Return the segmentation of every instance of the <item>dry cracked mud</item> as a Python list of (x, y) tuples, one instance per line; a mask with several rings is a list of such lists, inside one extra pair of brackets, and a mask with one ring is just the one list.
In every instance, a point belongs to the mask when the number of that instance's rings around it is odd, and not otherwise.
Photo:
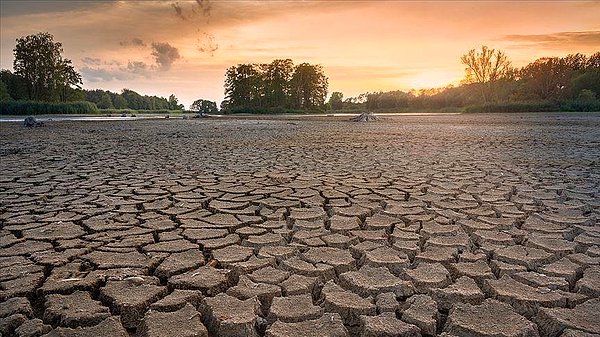
[(47, 127), (31, 130), (8, 122), (0, 126), (0, 336), (135, 336), (139, 337), (246, 336), (495, 336), (590, 336), (600, 334), (600, 115), (565, 114), (397, 116), (364, 125), (330, 117), (231, 118), (113, 122), (49, 122)]

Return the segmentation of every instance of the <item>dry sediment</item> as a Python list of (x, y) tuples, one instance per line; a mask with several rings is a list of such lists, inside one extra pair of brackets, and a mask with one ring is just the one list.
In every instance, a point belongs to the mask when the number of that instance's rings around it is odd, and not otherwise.
[(575, 336), (600, 333), (597, 321), (600, 271), (600, 121), (596, 115), (493, 115), (387, 117), (385, 122), (362, 125), (335, 118), (308, 118), (291, 123), (276, 119), (220, 119), (113, 122), (49, 122), (45, 128), (25, 128), (18, 124), (0, 124), (0, 336), (387, 336)]

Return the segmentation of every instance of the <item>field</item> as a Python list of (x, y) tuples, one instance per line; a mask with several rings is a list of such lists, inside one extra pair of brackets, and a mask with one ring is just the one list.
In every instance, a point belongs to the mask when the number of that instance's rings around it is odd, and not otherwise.
[(47, 336), (402, 336), (589, 336), (600, 332), (600, 114), (477, 114), (422, 116), (389, 116), (373, 123), (351, 123), (344, 117), (242, 117), (88, 122), (49, 121), (44, 128), (27, 129), (16, 123), (0, 123), (0, 335)]

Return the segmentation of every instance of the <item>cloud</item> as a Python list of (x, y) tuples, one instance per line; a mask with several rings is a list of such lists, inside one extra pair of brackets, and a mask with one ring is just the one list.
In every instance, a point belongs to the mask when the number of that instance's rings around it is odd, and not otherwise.
[(178, 49), (165, 42), (153, 42), (152, 45), (152, 55), (155, 59), (158, 69), (158, 70), (165, 71), (170, 69), (172, 64), (177, 60), (181, 58)]
[(102, 64), (102, 62), (100, 58), (84, 57), (85, 58), (81, 59), (82, 62), (87, 65), (97, 66)]
[(79, 69), (85, 82), (99, 82), (104, 81), (119, 80), (123, 81), (130, 80), (134, 78), (134, 76), (126, 71), (124, 71), (121, 69), (114, 69), (98, 67), (90, 67), (86, 66)]
[(142, 39), (138, 38), (134, 38), (128, 41), (123, 41), (119, 43), (122, 46), (128, 46), (141, 47), (145, 47), (146, 45)]
[(218, 50), (219, 46), (219, 45), (215, 43), (215, 40), (213, 35), (208, 33), (204, 33), (202, 38), (198, 38), (197, 41), (197, 48), (200, 52), (209, 54), (210, 56), (214, 56), (214, 53)]
[(151, 66), (150, 66), (143, 62), (139, 61), (135, 61), (131, 62), (128, 62), (127, 69), (127, 71), (131, 73), (136, 74), (147, 76), (149, 76), (149, 70), (151, 70)]
[(597, 48), (600, 44), (600, 31), (580, 31), (578, 32), (561, 32), (546, 34), (538, 34), (522, 35), (516, 34), (503, 36), (500, 40), (511, 42), (515, 43), (514, 47), (527, 48), (536, 47), (534, 48), (554, 49), (577, 48), (586, 47)]
[(197, 0), (185, 9), (179, 2), (171, 3), (171, 6), (175, 12), (175, 16), (185, 21), (194, 19), (200, 16), (207, 18), (211, 17), (211, 13), (213, 8), (212, 4), (210, 0)]
[(2, 16), (6, 17), (24, 15), (55, 13), (69, 12), (87, 10), (98, 10), (98, 7), (112, 6), (118, 2), (118, 0), (104, 0), (99, 2), (87, 1), (66, 1), (47, 0), (43, 1), (2, 1), (0, 5), (2, 10)]
[(98, 58), (85, 57), (82, 61), (87, 65), (79, 69), (85, 81), (91, 82), (110, 81), (115, 80), (124, 81), (131, 80), (142, 77), (150, 78), (152, 73), (157, 68), (142, 61), (129, 61), (127, 66), (122, 66), (121, 63), (113, 60), (109, 61), (103, 61)]

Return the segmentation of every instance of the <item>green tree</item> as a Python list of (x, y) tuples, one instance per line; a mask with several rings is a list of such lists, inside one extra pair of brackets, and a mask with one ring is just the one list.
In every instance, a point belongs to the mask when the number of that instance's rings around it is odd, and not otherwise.
[(178, 101), (177, 97), (173, 94), (171, 94), (168, 99), (168, 109), (171, 110), (182, 110), (184, 109), (184, 105), (183, 104), (179, 104)]
[(228, 68), (226, 73), (225, 86), (225, 94), (229, 109), (261, 108), (262, 99), (264, 96), (264, 81), (261, 66), (254, 64), (239, 64)]
[(97, 105), (99, 109), (111, 109), (115, 108), (108, 93), (109, 92), (102, 92), (99, 102), (95, 104)]
[(264, 66), (264, 74), (265, 102), (268, 107), (287, 107), (289, 103), (288, 101), (290, 90), (290, 82), (292, 78), (294, 70), (294, 66), (291, 59), (278, 59), (273, 61), (269, 64)]
[(5, 101), (12, 101), (13, 99), (10, 95), (7, 88), (6, 84), (2, 81), (0, 79), (0, 101), (4, 102)]
[(343, 105), (343, 94), (340, 92), (333, 92), (329, 100), (329, 103), (332, 109), (334, 110), (338, 110), (342, 109)]
[(81, 77), (73, 68), (71, 61), (62, 57), (63, 48), (61, 43), (55, 42), (53, 36), (48, 33), (37, 33), (39, 34), (25, 36), (17, 39), (17, 43), (14, 52), (14, 57), (13, 67), (16, 75), (20, 76), (25, 80), (28, 94), (28, 99), (35, 100), (55, 101), (56, 100), (65, 100), (67, 89), (73, 86), (78, 87), (82, 83)]
[(190, 110), (208, 114), (211, 113), (217, 113), (218, 111), (217, 105), (216, 102), (203, 99), (199, 99), (195, 101), (194, 101), (190, 107)]
[(536, 98), (547, 100), (555, 100), (564, 99), (570, 92), (570, 85), (572, 76), (574, 72), (573, 68), (563, 59), (556, 57), (551, 58), (541, 58), (529, 64), (521, 69), (521, 77), (525, 84), (525, 89)]
[(129, 108), (129, 107), (125, 98), (121, 97), (123, 96), (117, 93), (109, 93), (112, 103), (115, 109), (125, 109)]
[(0, 80), (5, 83), (8, 94), (15, 100), (27, 100), (28, 98), (27, 86), (25, 80), (21, 77), (12, 73), (11, 71), (4, 69), (0, 70)]
[(326, 98), (328, 86), (328, 80), (323, 71), (322, 66), (318, 65), (313, 65), (306, 63), (302, 63), (296, 67), (290, 83), (291, 85), (291, 99), (295, 108), (305, 109), (309, 109), (323, 106)]
[(504, 52), (496, 49), (491, 49), (486, 46), (482, 46), (480, 53), (473, 49), (461, 57), (461, 62), (466, 66), (464, 83), (469, 84), (476, 84), (480, 89), (482, 99), (484, 103), (494, 99), (494, 92), (499, 81), (511, 76), (513, 72), (510, 61)]

